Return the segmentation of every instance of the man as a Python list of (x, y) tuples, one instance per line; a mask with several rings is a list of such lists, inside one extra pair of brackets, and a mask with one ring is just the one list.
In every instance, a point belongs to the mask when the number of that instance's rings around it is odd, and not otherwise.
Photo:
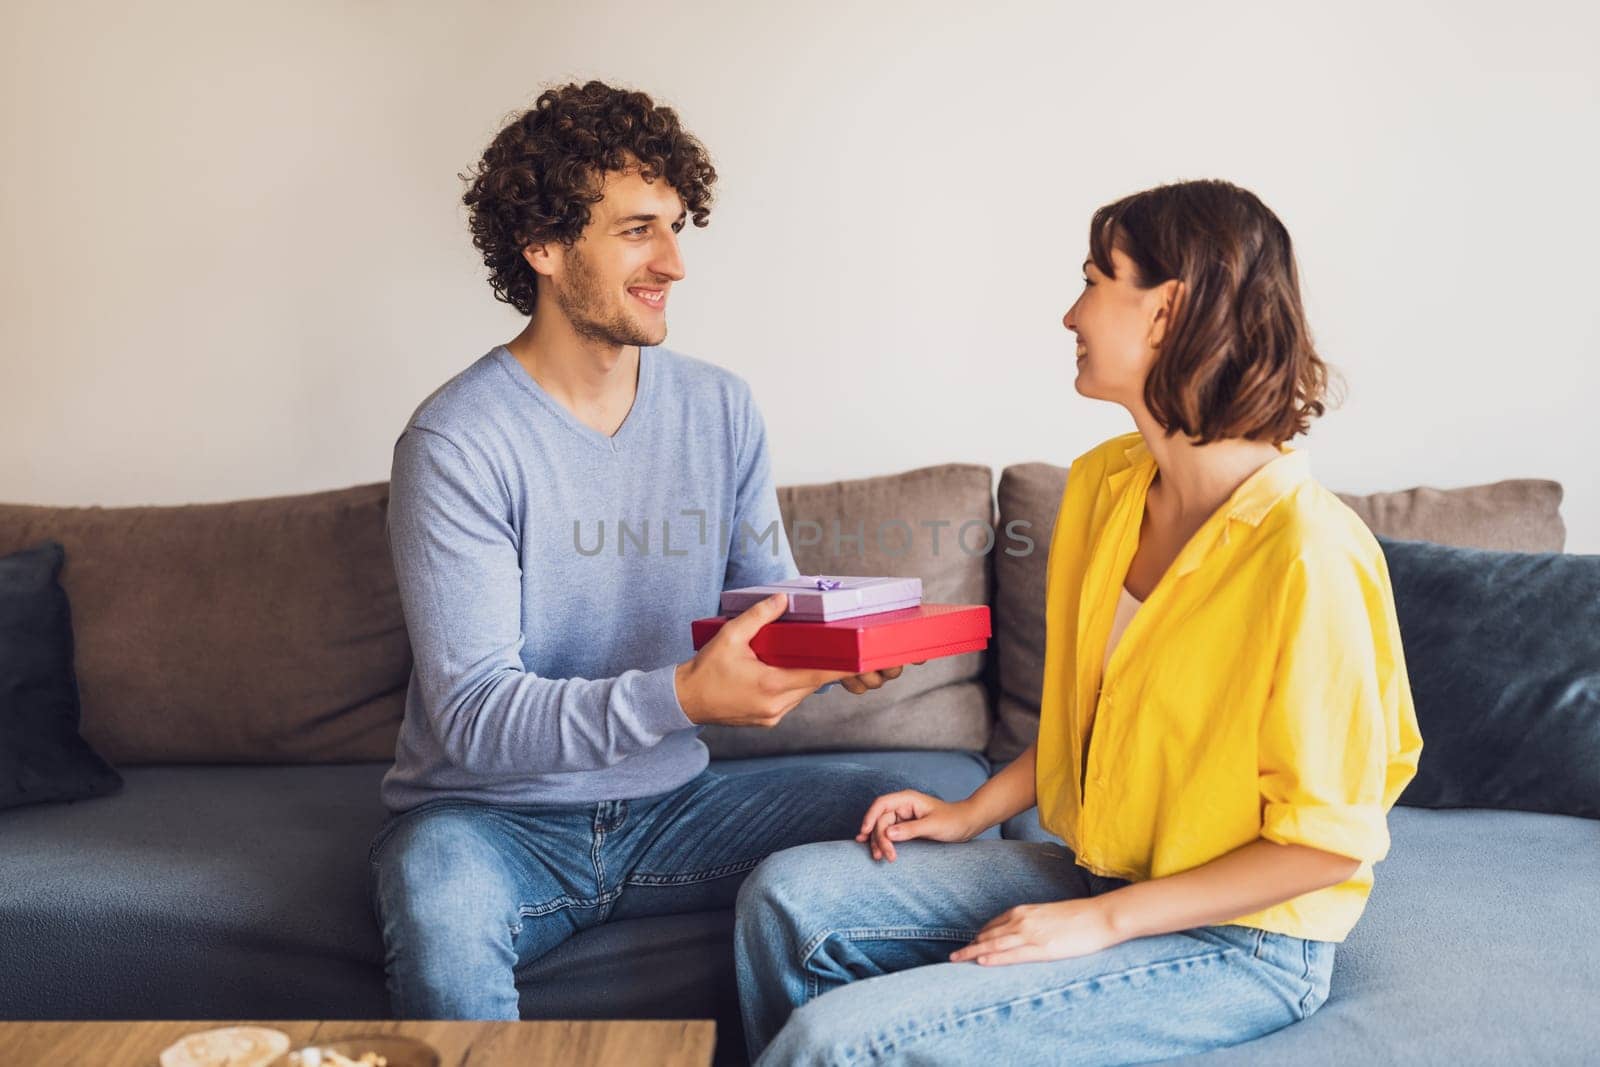
[(671, 288), (685, 276), (677, 235), (687, 220), (705, 225), (715, 174), (702, 146), (648, 96), (593, 82), (550, 89), (492, 140), (464, 198), (497, 297), (530, 317), (525, 329), (443, 385), (420, 405), (395, 445), (388, 525), (414, 662), (396, 760), (381, 789), (391, 815), (372, 844), (371, 859), (393, 1009), (399, 1018), (519, 1018), (514, 971), (575, 933), (610, 919), (731, 907), (742, 879), (765, 855), (797, 844), (852, 837), (873, 798), (908, 784), (851, 764), (722, 776), (710, 771), (700, 725), (772, 726), (816, 688), (838, 681), (855, 694), (878, 688), (899, 669), (862, 675), (767, 667), (748, 648), (752, 635), (784, 610), (781, 596), (749, 609), (692, 656), (688, 620), (715, 612), (720, 591), (797, 575), (779, 516), (762, 420), (744, 381), (726, 371), (661, 348)]

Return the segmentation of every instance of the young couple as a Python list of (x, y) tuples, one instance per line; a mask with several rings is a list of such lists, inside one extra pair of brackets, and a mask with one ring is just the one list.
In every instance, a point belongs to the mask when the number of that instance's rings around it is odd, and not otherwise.
[[(1077, 392), (1126, 407), (1136, 427), (1073, 462), (1049, 554), (1046, 663), (1038, 743), (963, 802), (944, 802), (852, 764), (723, 776), (710, 770), (700, 725), (771, 726), (820, 685), (876, 690), (900, 669), (860, 675), (766, 667), (749, 649), (751, 635), (782, 612), (782, 598), (753, 607), (691, 656), (688, 620), (715, 612), (720, 591), (797, 575), (779, 517), (762, 419), (742, 379), (663, 348), (669, 291), (685, 274), (677, 233), (706, 223), (715, 173), (701, 145), (647, 96), (594, 83), (550, 89), (495, 137), (471, 177), (465, 203), (497, 297), (529, 317), (527, 328), (462, 371), (420, 404), (395, 446), (389, 531), (415, 662), (395, 764), (382, 785), (389, 816), (370, 850), (392, 1005), (398, 1017), (517, 1019), (515, 970), (579, 931), (616, 918), (737, 907), (736, 961), (750, 1057), (768, 1063), (1148, 1061), (1237, 1043), (1304, 1019), (1327, 998), (1335, 948), (1359, 917), (1388, 842), (1385, 815), (1414, 773), (1420, 748), (1387, 572), (1377, 542), (1285, 443), (1321, 412), (1326, 373), (1308, 338), (1288, 233), (1257, 197), (1220, 181), (1164, 186), (1103, 207), (1091, 221), (1083, 291), (1063, 319), (1077, 339)], [(574, 525), (617, 520), (671, 523), (674, 552), (581, 553)], [(1058, 844), (969, 839), (1034, 805)]]

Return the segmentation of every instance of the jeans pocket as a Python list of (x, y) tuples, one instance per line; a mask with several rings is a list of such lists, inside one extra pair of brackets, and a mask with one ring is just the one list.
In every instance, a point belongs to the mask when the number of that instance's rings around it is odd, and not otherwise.
[(385, 842), (400, 817), (392, 812), (385, 819), (375, 834), (372, 841), (369, 845), (368, 858), (369, 864), (375, 869), (377, 864), (379, 847)]
[(1294, 992), (1298, 1017), (1304, 1019), (1314, 1012), (1328, 997), (1334, 944), (1266, 931), (1262, 944), (1259, 958), (1282, 975)]

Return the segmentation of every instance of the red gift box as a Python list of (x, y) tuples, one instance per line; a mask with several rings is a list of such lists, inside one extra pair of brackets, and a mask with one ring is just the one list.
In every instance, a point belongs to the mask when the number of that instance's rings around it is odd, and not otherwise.
[[(859, 673), (985, 649), (991, 635), (990, 608), (986, 605), (923, 604), (918, 607), (831, 621), (779, 621), (766, 624), (749, 644), (760, 660), (775, 667), (812, 668)], [(720, 616), (695, 620), (692, 624), (694, 648), (701, 648), (730, 618)]]

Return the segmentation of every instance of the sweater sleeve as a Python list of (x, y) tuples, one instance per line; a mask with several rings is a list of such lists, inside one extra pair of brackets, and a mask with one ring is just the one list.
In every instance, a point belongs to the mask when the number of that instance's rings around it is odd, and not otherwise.
[(541, 677), (526, 670), (521, 660), (522, 581), (517, 540), (503, 495), (490, 489), (459, 447), (439, 433), (412, 426), (396, 441), (386, 523), (417, 679), (428, 722), (449, 758), (464, 769), (485, 775), (536, 774), (590, 770), (611, 766), (652, 747), (673, 732), (694, 727), (676, 697), (674, 665), (599, 679)]
[(730, 589), (767, 584), (799, 576), (784, 527), (774, 483), (764, 421), (747, 387), (742, 392), (742, 410), (739, 414), (739, 442), (737, 456), (735, 516), (732, 523), (724, 588)]

